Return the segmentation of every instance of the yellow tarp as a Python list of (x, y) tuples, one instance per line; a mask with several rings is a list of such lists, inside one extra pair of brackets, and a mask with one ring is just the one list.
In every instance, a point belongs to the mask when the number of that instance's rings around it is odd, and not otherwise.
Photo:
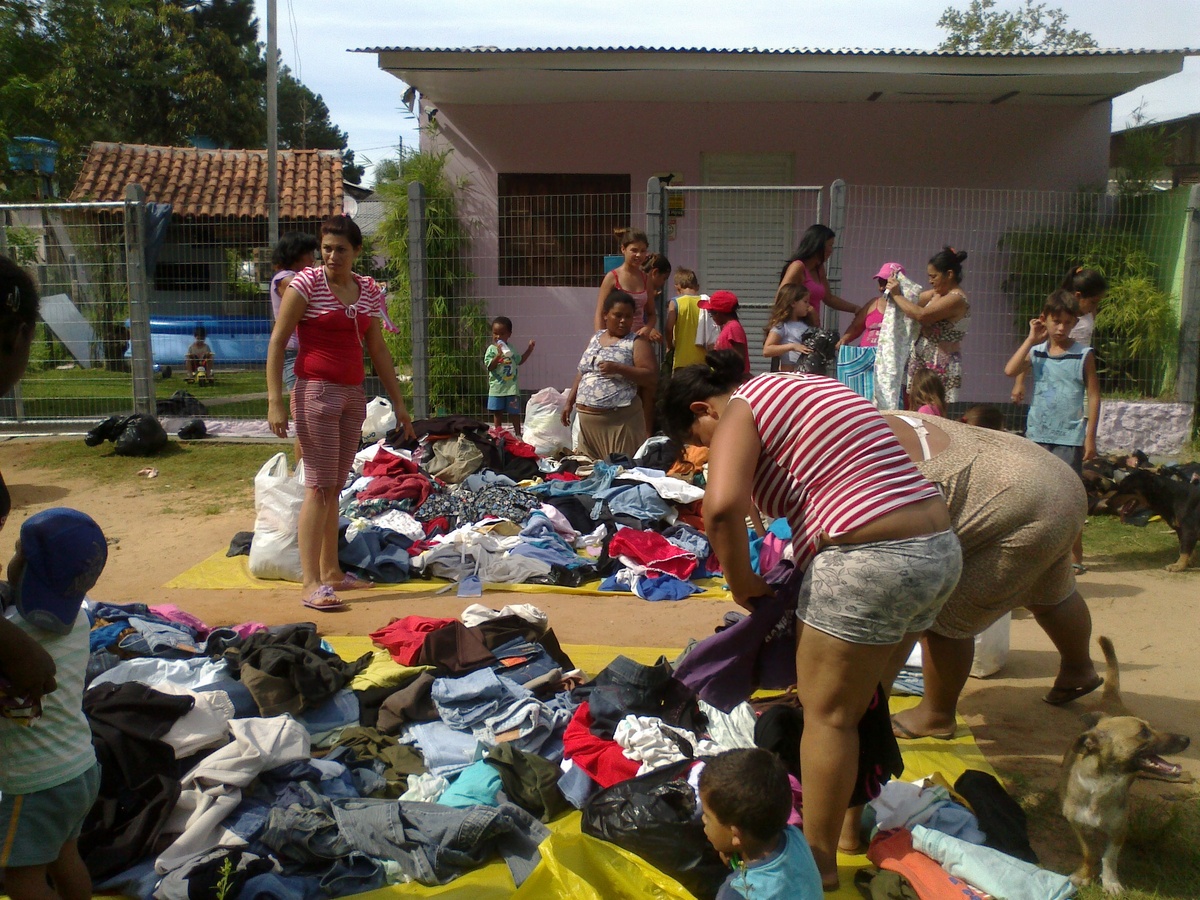
[[(227, 557), (223, 551), (219, 551), (167, 582), (164, 587), (184, 589), (276, 589), (289, 586), (289, 582), (259, 579), (249, 572), (247, 556)], [(595, 595), (609, 595), (614, 592), (599, 591), (600, 580), (594, 580), (576, 588), (534, 584), (499, 584), (485, 583), (484, 589), (514, 592)], [(424, 593), (434, 593), (440, 590), (452, 591), (455, 583), (445, 579), (434, 578), (391, 585), (379, 585), (389, 591)], [(729, 600), (730, 596), (721, 579), (711, 578), (696, 582), (705, 590), (691, 596), (700, 599)]]
[[(672, 878), (623, 849), (580, 833), (581, 813), (573, 812), (549, 824), (551, 835), (540, 847), (542, 861), (520, 889), (516, 889), (506, 865), (498, 859), (446, 885), (431, 887), (414, 884), (395, 885), (355, 896), (359, 900), (388, 900), (400, 897), (468, 897), (472, 900), (606, 900), (617, 897), (629, 900), (694, 900), (693, 895)], [(952, 785), (963, 772), (970, 768), (997, 774), (983, 756), (964, 722), (959, 722), (959, 736), (950, 741), (930, 739), (900, 742), (905, 764), (904, 779), (909, 780), (940, 772)], [(563, 645), (578, 666), (594, 674), (620, 653), (643, 663), (653, 663), (659, 655), (676, 656), (679, 650), (663, 648)], [(853, 886), (854, 873), (870, 864), (864, 855), (839, 855), (841, 889), (824, 895), (832, 900), (859, 900), (860, 896)], [(342, 636), (327, 638), (341, 657), (353, 659), (373, 649), (366, 636)], [(917, 698), (892, 698), (892, 712), (915, 705)]]

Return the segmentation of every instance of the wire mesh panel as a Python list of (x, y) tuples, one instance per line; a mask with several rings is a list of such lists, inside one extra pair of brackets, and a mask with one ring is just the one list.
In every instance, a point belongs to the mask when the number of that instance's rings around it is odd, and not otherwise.
[(842, 296), (858, 304), (878, 295), (873, 277), (884, 262), (900, 262), (915, 281), (927, 285), (926, 261), (946, 244), (967, 253), (962, 286), (971, 303), (971, 321), (963, 347), (964, 373), (960, 399), (973, 402), (1008, 402), (1013, 384), (1003, 373), (1004, 365), (1027, 334), (1029, 319), (1039, 314), (1046, 296), (1060, 285), (1070, 265), (1101, 269), (1110, 283), (1109, 295), (1098, 312), (1094, 342), (1105, 397), (1176, 399), (1175, 393), (1187, 194), (1182, 191), (1123, 198), (1098, 193), (919, 188), (850, 185), (846, 191), (844, 228), (838, 236), (843, 267)]
[[(167, 207), (146, 206), (144, 228), (126, 228), (127, 207), (123, 203), (2, 205), (6, 253), (34, 272), (42, 297), (42, 313), (28, 371), (16, 395), (0, 402), (0, 422), (51, 420), (92, 420), (134, 409), (132, 359), (142, 349), (131, 339), (129, 254), (136, 252), (143, 260), (154, 382), (149, 404), (163, 415), (190, 415), (201, 408), (173, 395), (182, 390), (196, 399), (212, 418), (266, 418), (265, 360), (273, 319), (268, 290), (273, 271), (265, 217), (172, 218)], [(281, 231), (318, 235), (320, 220), (282, 221)], [(384, 277), (369, 247), (359, 261), (358, 269)], [(211, 354), (210, 364), (198, 372), (204, 357), (200, 339)]]
[(696, 270), (703, 294), (720, 289), (733, 290), (739, 297), (739, 317), (748, 338), (753, 372), (768, 371), (770, 362), (761, 355), (765, 329), (784, 265), (805, 229), (820, 219), (821, 187), (668, 187), (668, 209), (671, 214), (669, 253), (672, 263)]
[(133, 389), (127, 352), (129, 345), (129, 296), (127, 280), (124, 205), (119, 203), (0, 206), (0, 223), (3, 233), (0, 250), (33, 274), (41, 295), (41, 321), (37, 326), (26, 375), (17, 389), (0, 401), (0, 421), (95, 417), (133, 409)]
[[(628, 176), (500, 175), (496, 194), (477, 192), (450, 200), (432, 191), (425, 202), (424, 253), (428, 379), (426, 407), (431, 414), (465, 414), (487, 419), (488, 376), (483, 357), (492, 338), (491, 321), (501, 315), (512, 321), (511, 348), (522, 355), (532, 340), (536, 351), (519, 366), (519, 386), (524, 396), (549, 385), (565, 392), (573, 380), (576, 367), (592, 333), (599, 286), (619, 253), (618, 228), (646, 228), (645, 195), (631, 192)], [(413, 324), (409, 262), (395, 254), (397, 250), (411, 253), (413, 220), (403, 222), (403, 240), (398, 240), (394, 226), (388, 233), (391, 309), (401, 332), (389, 342), (403, 379), (411, 372)], [(425, 386), (414, 382), (413, 391), (419, 394)], [(402, 211), (392, 208), (393, 225)]]

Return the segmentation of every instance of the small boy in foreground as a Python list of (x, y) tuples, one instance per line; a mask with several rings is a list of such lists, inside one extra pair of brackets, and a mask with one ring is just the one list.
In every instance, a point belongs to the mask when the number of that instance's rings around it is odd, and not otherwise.
[(817, 900), (823, 896), (821, 877), (802, 831), (786, 824), (792, 809), (792, 796), (786, 769), (776, 755), (762, 749), (739, 749), (725, 752), (708, 760), (700, 776), (699, 784), (705, 835), (733, 871), (717, 893), (717, 900), (737, 900), (741, 898), (793, 898), (797, 900)]
[(18, 546), (8, 569), (12, 602), (3, 609), (4, 617), (37, 641), (53, 658), (57, 668), (57, 689), (41, 698), (40, 710), (32, 703), (24, 715), (13, 716), (12, 702), (0, 720), (0, 846), (0, 866), (4, 867), (6, 889), (12, 900), (85, 900), (91, 896), (91, 880), (76, 845), (82, 825), (97, 796), (101, 774), (91, 741), (91, 731), (81, 705), (89, 648), (90, 620), (80, 604), (107, 562), (107, 545), (99, 526), (85, 513), (65, 508), (53, 508), (33, 515), (22, 524)]

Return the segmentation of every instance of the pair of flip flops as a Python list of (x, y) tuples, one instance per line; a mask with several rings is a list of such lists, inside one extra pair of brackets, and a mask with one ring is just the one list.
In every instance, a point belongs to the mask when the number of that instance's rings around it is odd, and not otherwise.
[(1090, 694), (1103, 685), (1104, 681), (1103, 677), (1098, 677), (1096, 681), (1090, 685), (1067, 688), (1054, 687), (1042, 698), (1044, 702), (1056, 706), (1061, 706)]
[(346, 608), (346, 603), (337, 595), (336, 591), (361, 590), (374, 588), (374, 583), (347, 573), (337, 585), (322, 584), (309, 594), (303, 598), (302, 602), (305, 607), (320, 611), (338, 611)]
[(898, 721), (893, 716), (891, 723), (893, 734), (897, 739), (916, 740), (930, 739), (942, 741), (947, 741), (951, 740), (956, 736), (957, 730), (957, 725), (948, 731), (929, 734), (920, 734), (911, 730)]

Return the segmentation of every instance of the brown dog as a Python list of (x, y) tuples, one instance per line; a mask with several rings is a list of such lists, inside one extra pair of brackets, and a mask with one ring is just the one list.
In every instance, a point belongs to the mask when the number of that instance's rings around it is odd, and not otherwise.
[(1112, 642), (1106, 637), (1099, 637), (1107, 666), (1101, 710), (1082, 717), (1090, 728), (1079, 736), (1064, 757), (1062, 786), (1063, 814), (1075, 832), (1083, 853), (1083, 862), (1070, 879), (1077, 885), (1091, 885), (1098, 873), (1104, 890), (1113, 895), (1123, 890), (1117, 875), (1117, 862), (1128, 830), (1130, 786), (1139, 774), (1170, 780), (1177, 780), (1182, 774), (1181, 767), (1164, 761), (1160, 755), (1182, 752), (1191, 744), (1188, 736), (1156, 732), (1145, 720), (1129, 714), (1119, 695), (1119, 669)]

